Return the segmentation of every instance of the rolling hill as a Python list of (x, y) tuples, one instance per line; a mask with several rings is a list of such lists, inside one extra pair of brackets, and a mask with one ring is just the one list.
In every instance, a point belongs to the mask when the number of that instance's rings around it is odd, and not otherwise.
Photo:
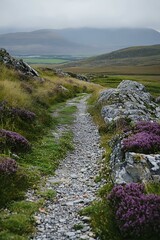
[(101, 71), (105, 72), (107, 71), (119, 73), (125, 71), (131, 71), (133, 75), (137, 70), (138, 68), (142, 73), (146, 73), (150, 74), (151, 72), (154, 74), (160, 74), (160, 44), (157, 45), (133, 47), (121, 49), (110, 53), (88, 58), (84, 60), (70, 63), (64, 65), (63, 68), (66, 68), (67, 70), (79, 72), (93, 71), (93, 72), (97, 71)]
[(118, 28), (120, 29), (113, 28), (107, 29), (85, 28), (77, 28), (73, 29), (47, 29), (28, 32), (11, 33), (5, 34), (0, 34), (0, 48), (6, 48), (11, 54), (18, 55), (76, 55), (91, 56), (101, 54), (113, 51), (118, 49), (132, 46), (149, 45), (160, 44), (160, 33), (152, 29), (137, 29)]
[[(134, 47), (126, 48), (111, 52), (111, 53), (101, 55), (94, 57), (89, 58), (85, 60), (78, 62), (77, 63), (78, 66), (99, 66), (118, 65), (149, 65), (153, 64), (152, 65), (159, 63), (160, 65), (160, 43), (159, 45), (145, 46)], [(73, 63), (69, 64), (70, 65)]]

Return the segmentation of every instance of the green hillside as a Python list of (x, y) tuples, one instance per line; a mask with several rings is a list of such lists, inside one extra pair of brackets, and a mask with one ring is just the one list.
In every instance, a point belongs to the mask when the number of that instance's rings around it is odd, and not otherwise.
[(97, 66), (101, 66), (122, 65), (146, 65), (151, 65), (160, 64), (160, 43), (159, 45), (145, 46), (134, 47), (126, 48), (111, 52), (111, 53), (101, 55), (89, 58), (85, 60), (74, 63), (67, 64), (66, 66), (79, 66), (83, 67), (88, 66), (88, 67)]
[(111, 53), (101, 55), (93, 58), (93, 60), (105, 60), (125, 58), (129, 58), (146, 57), (155, 56), (160, 55), (160, 43), (159, 45), (147, 46), (142, 46), (126, 48), (111, 52)]

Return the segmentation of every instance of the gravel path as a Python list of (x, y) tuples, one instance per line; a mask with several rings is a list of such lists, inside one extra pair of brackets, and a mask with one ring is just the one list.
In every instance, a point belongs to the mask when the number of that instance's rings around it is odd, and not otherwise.
[(74, 123), (71, 128), (74, 134), (74, 140), (75, 150), (67, 155), (67, 156), (61, 163), (56, 171), (55, 176), (47, 178), (46, 189), (54, 189), (57, 193), (56, 200), (52, 202), (46, 200), (45, 207), (46, 212), (37, 213), (36, 217), (37, 223), (37, 235), (32, 239), (37, 240), (61, 240), (74, 239), (78, 240), (82, 239), (91, 240), (96, 239), (89, 225), (89, 217), (83, 217), (78, 214), (79, 210), (86, 206), (95, 199), (95, 194), (101, 183), (95, 183), (94, 180), (98, 172), (99, 167), (98, 163), (102, 156), (103, 149), (100, 148), (99, 143), (99, 136), (97, 128), (92, 121), (91, 117), (87, 112), (86, 102), (87, 96), (84, 96), (78, 103), (71, 99), (67, 104), (76, 105), (78, 109)]

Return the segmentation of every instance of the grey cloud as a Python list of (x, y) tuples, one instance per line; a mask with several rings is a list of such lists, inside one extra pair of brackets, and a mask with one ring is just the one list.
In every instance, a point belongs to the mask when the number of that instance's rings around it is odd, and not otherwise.
[(160, 16), (159, 12), (160, 8), (160, 0), (26, 0), (1, 0), (0, 7), (0, 29), (30, 29), (53, 28), (80, 27), (145, 27), (152, 28), (160, 30)]

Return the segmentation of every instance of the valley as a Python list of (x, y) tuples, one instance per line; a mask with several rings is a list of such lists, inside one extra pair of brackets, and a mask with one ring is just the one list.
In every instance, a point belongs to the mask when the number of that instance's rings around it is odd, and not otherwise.
[[(0, 192), (1, 196), (0, 203), (0, 239), (5, 240), (52, 239), (65, 240), (69, 239), (102, 240), (111, 239), (124, 240), (124, 233), (130, 238), (131, 229), (136, 240), (159, 240), (158, 224), (159, 214), (159, 196), (160, 192), (159, 177), (159, 114), (160, 110), (159, 103), (160, 90), (159, 45), (153, 46), (124, 49), (100, 56), (82, 59), (78, 56), (29, 56), (23, 59), (32, 62), (30, 66), (18, 58), (11, 57), (5, 50), (1, 49), (0, 62), (0, 117), (1, 121), (0, 140)], [(116, 198), (117, 191), (126, 192), (120, 196), (120, 201), (131, 201), (134, 196), (134, 192), (137, 192), (137, 204), (143, 198), (145, 202), (141, 205), (151, 211), (155, 210), (152, 215), (153, 219), (149, 216), (150, 226), (146, 230), (146, 222), (139, 222), (140, 227), (137, 234), (137, 225), (132, 228), (132, 223), (126, 227), (118, 224), (115, 217), (115, 210), (112, 199)], [(135, 214), (137, 205), (132, 205), (132, 213), (136, 219), (140, 215)], [(123, 140), (125, 144), (125, 150), (119, 145)], [(145, 172), (141, 166), (141, 159), (145, 164)], [(156, 202), (153, 209), (148, 201)], [(131, 145), (127, 142), (132, 133)], [(139, 141), (135, 148), (135, 137)], [(130, 210), (130, 204), (123, 213)], [(146, 210), (143, 214), (140, 207), (139, 212), (145, 216)], [(141, 121), (140, 127), (135, 119)], [(114, 186), (116, 181), (119, 187)], [(124, 160), (127, 165), (122, 165)], [(152, 230), (156, 226), (157, 231)]]

